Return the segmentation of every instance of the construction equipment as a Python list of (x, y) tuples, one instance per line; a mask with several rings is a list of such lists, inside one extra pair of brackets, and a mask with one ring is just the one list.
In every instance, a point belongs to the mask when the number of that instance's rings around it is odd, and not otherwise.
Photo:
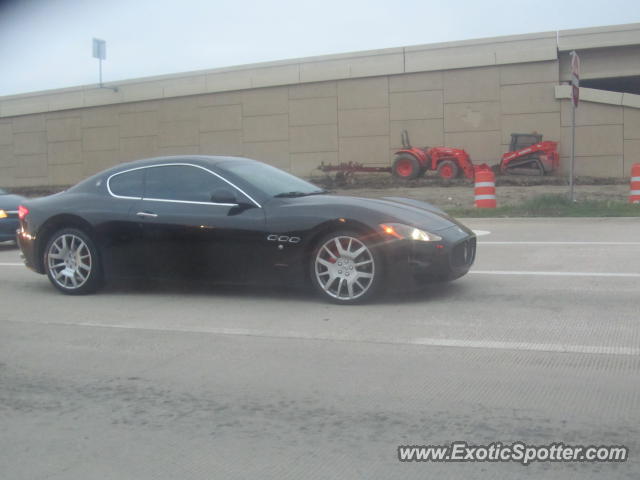
[(501, 162), (493, 167), (483, 164), (474, 166), (468, 153), (462, 149), (443, 147), (425, 147), (421, 148), (411, 146), (407, 130), (403, 130), (401, 136), (402, 148), (395, 153), (395, 157), (391, 167), (368, 166), (355, 162), (347, 162), (336, 165), (322, 163), (318, 168), (324, 172), (337, 172), (337, 176), (348, 183), (353, 177), (356, 172), (390, 172), (397, 178), (405, 180), (411, 180), (419, 177), (429, 170), (437, 171), (438, 175), (445, 180), (455, 179), (462, 174), (468, 179), (473, 180), (477, 171), (493, 168), (497, 172), (504, 174), (537, 175), (543, 175), (551, 173), (557, 169), (559, 165), (558, 143), (551, 141), (542, 141), (542, 135), (535, 133), (531, 134), (511, 133), (511, 139), (510, 150), (502, 156)]
[(441, 178), (449, 180), (458, 177), (462, 172), (467, 179), (474, 179), (474, 167), (469, 156), (466, 151), (460, 149), (444, 147), (420, 148), (411, 146), (407, 130), (403, 130), (401, 135), (402, 149), (396, 152), (394, 161), (391, 167), (380, 167), (368, 166), (355, 162), (344, 162), (338, 165), (322, 163), (318, 168), (324, 172), (337, 172), (337, 176), (348, 182), (356, 172), (390, 172), (397, 178), (405, 180), (415, 179), (423, 175), (428, 170), (435, 170)]
[(533, 175), (543, 175), (551, 173), (557, 169), (559, 165), (559, 155), (557, 149), (557, 142), (549, 141), (542, 141), (542, 135), (536, 133), (530, 134), (512, 133), (511, 138), (510, 151), (503, 155), (499, 167), (500, 172), (504, 174)]
[(403, 179), (413, 179), (423, 175), (428, 170), (435, 170), (441, 178), (449, 180), (458, 177), (462, 172), (467, 179), (474, 179), (474, 169), (469, 156), (465, 150), (446, 147), (427, 147), (421, 148), (411, 146), (407, 130), (403, 130), (401, 135), (402, 149), (396, 152), (391, 171), (395, 177)]

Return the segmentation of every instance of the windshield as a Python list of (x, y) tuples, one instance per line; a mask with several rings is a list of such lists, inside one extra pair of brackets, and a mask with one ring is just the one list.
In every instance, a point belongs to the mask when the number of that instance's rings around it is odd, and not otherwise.
[(273, 197), (277, 196), (282, 197), (286, 196), (290, 197), (324, 193), (324, 190), (308, 182), (275, 167), (259, 162), (231, 161), (219, 165), (222, 169), (252, 186), (268, 197)]

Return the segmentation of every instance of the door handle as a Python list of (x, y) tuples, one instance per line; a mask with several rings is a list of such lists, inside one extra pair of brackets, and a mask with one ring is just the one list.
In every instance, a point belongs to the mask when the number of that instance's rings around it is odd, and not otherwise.
[(157, 218), (158, 216), (157, 214), (148, 212), (138, 212), (135, 214), (139, 217), (146, 218)]

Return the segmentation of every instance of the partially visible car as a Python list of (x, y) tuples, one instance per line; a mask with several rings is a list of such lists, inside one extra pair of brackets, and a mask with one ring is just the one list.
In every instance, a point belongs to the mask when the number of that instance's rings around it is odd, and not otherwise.
[(4, 190), (0, 189), (0, 242), (11, 241), (16, 241), (16, 232), (19, 227), (18, 211), (18, 207), (25, 199), (21, 196), (10, 194)]

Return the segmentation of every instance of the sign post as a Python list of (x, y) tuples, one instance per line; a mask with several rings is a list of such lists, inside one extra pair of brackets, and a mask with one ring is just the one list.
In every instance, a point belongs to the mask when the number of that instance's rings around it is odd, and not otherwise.
[(101, 39), (93, 38), (92, 49), (93, 57), (99, 59), (99, 84), (98, 88), (102, 88), (109, 89), (115, 92), (119, 92), (117, 87), (104, 87), (102, 80), (102, 61), (106, 59), (106, 41)]
[(99, 59), (99, 87), (101, 88), (103, 87), (102, 78), (102, 61), (106, 59), (106, 41), (101, 39), (93, 38), (93, 57)]
[(570, 198), (571, 202), (575, 202), (575, 190), (574, 186), (575, 168), (575, 144), (576, 118), (576, 108), (578, 107), (579, 99), (580, 60), (580, 59), (575, 50), (570, 53), (571, 57), (571, 68), (572, 104), (572, 142), (570, 170)]

